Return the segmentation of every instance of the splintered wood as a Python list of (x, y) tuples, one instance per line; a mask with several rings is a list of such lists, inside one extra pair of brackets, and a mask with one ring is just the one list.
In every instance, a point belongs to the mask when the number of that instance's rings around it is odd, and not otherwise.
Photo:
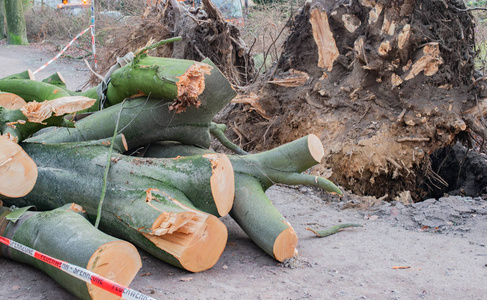
[(43, 123), (47, 119), (52, 116), (61, 116), (66, 114), (73, 113), (89, 108), (96, 102), (96, 99), (92, 99), (82, 96), (71, 96), (69, 97), (63, 97), (48, 101), (40, 102), (39, 103), (35, 101), (29, 102), (21, 107), (20, 109), (27, 118), (29, 122), (38, 123)]
[(205, 89), (205, 84), (204, 75), (210, 75), (211, 73), (212, 67), (205, 63), (201, 63), (195, 62), (195, 64), (188, 69), (181, 77), (180, 75), (178, 82), (176, 83), (177, 87), (177, 99), (170, 107), (171, 110), (175, 110), (177, 113), (184, 112), (188, 106), (192, 105), (198, 108), (200, 104), (198, 97)]
[(297, 87), (303, 85), (308, 81), (309, 77), (309, 75), (305, 72), (300, 71), (292, 69), (290, 69), (287, 75), (283, 76), (282, 78), (278, 78), (268, 82), (274, 84), (281, 86), (288, 87)]
[(424, 46), (423, 51), (423, 56), (415, 62), (412, 66), (410, 71), (406, 77), (405, 76), (405, 80), (409, 80), (413, 78), (419, 74), (419, 73), (423, 72), (425, 76), (431, 76), (435, 74), (439, 69), (439, 65), (443, 64), (443, 60), (440, 54), (439, 44), (435, 41)]
[(312, 33), (318, 49), (319, 58), (318, 63), (318, 67), (322, 68), (326, 68), (328, 71), (332, 71), (334, 61), (339, 57), (339, 51), (336, 45), (336, 43), (329, 25), (327, 13), (319, 8), (313, 8), (311, 12), (310, 22), (312, 26)]

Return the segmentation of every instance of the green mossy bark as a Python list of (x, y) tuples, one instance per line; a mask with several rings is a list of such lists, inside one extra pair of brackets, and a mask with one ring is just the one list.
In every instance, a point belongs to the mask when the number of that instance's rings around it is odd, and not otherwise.
[(27, 39), (25, 19), (23, 9), (22, 0), (4, 0), (5, 2), (6, 15), (7, 27), (7, 43), (11, 45), (27, 45), (29, 44)]
[(22, 72), (14, 74), (1, 78), (0, 80), (11, 79), (28, 79), (33, 80), (32, 77), (34, 76), (32, 72), (29, 70), (27, 70)]
[(173, 101), (178, 97), (178, 90), (176, 84), (179, 80), (179, 77), (186, 73), (196, 62), (195, 61), (178, 59), (154, 57), (143, 55), (143, 57), (136, 57), (133, 62), (113, 72), (110, 83), (107, 90), (107, 107), (121, 102), (125, 99), (137, 94), (151, 95), (151, 97)]
[(70, 96), (68, 92), (54, 85), (43, 82), (33, 80), (25, 79), (0, 79), (0, 91), (13, 93), (23, 98), (26, 102), (33, 101), (42, 102), (46, 100), (50, 100), (63, 97)]
[[(84, 268), (88, 267), (89, 262), (99, 248), (111, 242), (120, 240), (106, 234), (94, 228), (92, 224), (81, 215), (69, 209), (70, 203), (65, 206), (47, 212), (37, 212), (27, 211), (15, 224), (0, 217), (0, 225), (4, 222), (8, 223), (4, 232), (0, 232), (0, 234), (12, 240), (50, 256)], [(91, 299), (88, 289), (88, 284), (46, 263), (6, 246), (1, 246), (0, 250), (3, 255), (14, 260), (31, 265), (41, 270), (79, 299)], [(0, 215), (8, 209), (0, 207)]]
[(5, 0), (0, 0), (0, 40), (4, 40), (6, 37), (5, 32), (6, 34), (5, 19)]
[[(49, 84), (50, 84), (60, 88), (66, 91), (71, 95), (70, 91), (67, 88), (66, 83), (63, 79), (62, 76), (58, 71), (50, 76), (41, 81)], [(92, 99), (96, 99), (96, 97), (92, 97)]]

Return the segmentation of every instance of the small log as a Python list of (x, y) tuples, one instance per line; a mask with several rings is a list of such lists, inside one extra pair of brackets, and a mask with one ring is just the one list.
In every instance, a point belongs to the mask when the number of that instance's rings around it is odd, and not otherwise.
[[(68, 204), (55, 210), (43, 212), (26, 212), (14, 223), (4, 219), (11, 212), (9, 209), (0, 207), (0, 235), (43, 253), (56, 258), (87, 269), (101, 276), (123, 285), (128, 286), (141, 267), (141, 260), (137, 250), (132, 244), (115, 238), (103, 233), (95, 228), (89, 221), (76, 212), (79, 206)], [(59, 284), (79, 299), (120, 299), (114, 295), (100, 288), (82, 281), (44, 262), (0, 244), (0, 254), (11, 259), (34, 266), (44, 272)]]
[(30, 192), (34, 186), (38, 175), (36, 164), (25, 152), (18, 144), (4, 136), (0, 136), (0, 198), (7, 197), (15, 198), (24, 196)]
[(25, 71), (7, 76), (0, 79), (0, 80), (7, 79), (24, 79), (35, 80), (35, 76), (33, 72), (31, 70), (27, 70)]

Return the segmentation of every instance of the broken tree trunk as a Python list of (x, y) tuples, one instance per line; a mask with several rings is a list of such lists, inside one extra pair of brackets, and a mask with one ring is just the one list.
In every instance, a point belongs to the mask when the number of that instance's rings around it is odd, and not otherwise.
[(205, 90), (205, 75), (210, 75), (212, 67), (205, 63), (199, 63), (194, 61), (188, 60), (165, 58), (158, 58), (140, 54), (140, 56), (136, 56), (133, 62), (113, 72), (111, 76), (111, 80), (107, 90), (107, 107), (122, 102), (124, 99), (145, 96), (173, 101), (171, 108), (178, 112), (185, 111), (188, 106), (199, 106), (198, 96)]
[[(233, 171), (230, 161), (224, 155), (216, 154), (176, 159), (154, 159), (130, 157), (118, 154), (112, 156), (101, 217), (100, 228), (106, 232), (132, 242), (157, 257), (167, 262), (193, 272), (198, 272), (211, 268), (217, 261), (225, 246), (227, 238), (227, 229), (215, 216), (199, 211), (196, 207), (211, 211), (219, 216), (228, 213), (232, 206), (234, 191)], [(91, 220), (95, 219), (103, 187), (103, 174), (105, 170), (108, 153), (107, 141), (94, 141), (83, 143), (47, 144), (26, 143), (22, 145), (26, 151), (36, 162), (39, 174), (35, 188), (25, 198), (8, 200), (7, 204), (24, 205), (35, 205), (40, 209), (52, 209), (76, 200), (87, 211)], [(116, 144), (118, 150), (124, 146)], [(63, 191), (56, 194), (52, 191)]]
[[(76, 212), (83, 209), (79, 206), (72, 203), (51, 211), (37, 212), (27, 211), (14, 223), (5, 218), (11, 211), (0, 206), (0, 235), (50, 256), (89, 270), (101, 276), (123, 285), (128, 286), (141, 267), (141, 260), (137, 250), (132, 244), (115, 238), (103, 233), (95, 228), (90, 222)], [(44, 262), (0, 244), (0, 254), (11, 259), (34, 266), (47, 274), (68, 291), (80, 299), (120, 299), (112, 294), (100, 288), (82, 281)]]
[[(246, 111), (241, 103), (227, 118), (226, 122), (232, 124), (246, 151), (268, 149), (310, 133), (316, 134), (324, 143), (326, 160), (316, 170), (323, 174), (332, 172), (330, 179), (355, 193), (381, 197), (386, 194), (392, 199), (401, 192), (409, 190), (416, 201), (426, 197), (433, 187), (442, 183), (435, 177), (428, 156), (437, 149), (450, 145), (457, 138), (474, 129), (467, 126), (465, 111), (475, 106), (475, 89), (468, 89), (472, 82), (475, 58), (473, 17), (461, 1), (415, 1), (411, 0), (391, 1), (335, 1), (309, 0), (294, 20), (293, 29), (285, 44), (283, 53), (276, 66), (264, 81), (256, 85), (254, 92), (258, 97), (251, 105), (262, 108), (256, 113)], [(299, 86), (266, 84), (276, 78), (282, 82), (292, 70), (306, 73)], [(265, 137), (262, 142), (254, 136)]]
[[(32, 101), (24, 104), (19, 109), (7, 109), (0, 106), (0, 134), (18, 142), (22, 141), (36, 132), (45, 127), (52, 126), (62, 126), (66, 124), (64, 117), (69, 114), (89, 108), (94, 104), (96, 100), (80, 96), (69, 96), (41, 102)], [(16, 104), (11, 104), (11, 106), (19, 106)], [(14, 97), (11, 101), (17, 101)]]
[[(341, 194), (340, 190), (331, 183), (319, 177), (301, 174), (301, 172), (320, 162), (323, 156), (323, 146), (316, 136), (311, 135), (272, 150), (258, 154), (229, 156), (235, 171), (235, 198), (233, 207), (230, 214), (240, 226), (257, 245), (272, 257), (281, 262), (295, 255), (298, 238), (293, 228), (272, 204), (264, 192), (267, 188), (276, 183), (281, 183), (295, 185), (313, 185), (331, 192)], [(145, 151), (145, 157), (170, 157), (200, 155), (204, 153), (211, 153), (212, 151), (191, 146), (182, 145), (175, 143), (168, 142), (164, 143), (151, 144)]]
[[(60, 128), (30, 139), (29, 141), (39, 141), (52, 143), (81, 141), (102, 139), (112, 137), (117, 121), (117, 117), (120, 112), (119, 133), (124, 134), (131, 148), (137, 148), (155, 142), (163, 140), (172, 140), (187, 144), (209, 148), (211, 140), (209, 130), (213, 118), (236, 94), (232, 87), (221, 72), (208, 60), (202, 61), (213, 67), (211, 74), (204, 77), (204, 90), (198, 97), (199, 107), (191, 106), (186, 108), (184, 112), (178, 113), (169, 109), (172, 100), (154, 99), (150, 91), (145, 91), (151, 95), (141, 98), (131, 99), (98, 112), (77, 122), (76, 129)], [(151, 70), (145, 71), (154, 74)]]

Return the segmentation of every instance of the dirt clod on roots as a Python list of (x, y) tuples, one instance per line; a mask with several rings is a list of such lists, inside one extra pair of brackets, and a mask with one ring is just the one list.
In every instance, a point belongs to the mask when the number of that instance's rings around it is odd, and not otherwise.
[[(441, 180), (441, 178), (431, 178), (431, 165), (429, 155), (438, 149), (451, 145), (459, 134), (469, 131), (468, 118), (463, 112), (475, 105), (475, 89), (468, 89), (472, 82), (474, 69), (474, 26), (472, 15), (466, 10), (462, 1), (405, 0), (399, 1), (328, 1), (317, 0), (307, 4), (295, 18), (291, 33), (284, 46), (283, 55), (265, 80), (255, 87), (254, 94), (259, 95), (255, 102), (261, 109), (257, 111), (248, 104), (236, 104), (233, 111), (225, 121), (235, 130), (234, 139), (248, 151), (267, 149), (312, 133), (320, 137), (326, 149), (326, 160), (314, 171), (324, 174), (331, 174), (330, 179), (357, 194), (380, 196), (387, 194), (392, 199), (404, 191), (410, 191), (414, 201), (423, 198), (427, 193), (422, 184), (424, 180)], [(267, 83), (276, 77), (281, 78), (291, 69), (307, 73), (309, 78), (304, 85), (290, 88)], [(325, 48), (321, 45), (336, 46), (338, 53)]]

